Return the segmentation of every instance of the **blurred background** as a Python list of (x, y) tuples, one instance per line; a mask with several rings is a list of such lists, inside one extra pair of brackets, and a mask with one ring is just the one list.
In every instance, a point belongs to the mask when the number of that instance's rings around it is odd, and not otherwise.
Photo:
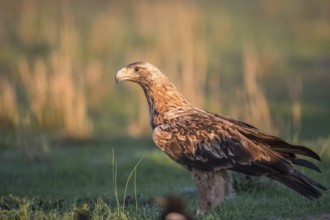
[(80, 0), (65, 1), (35, 0), (0, 0), (0, 147), (17, 147), (24, 150), (31, 159), (35, 152), (48, 151), (52, 143), (77, 142), (104, 139), (109, 140), (120, 137), (151, 137), (148, 108), (143, 92), (137, 85), (127, 83), (115, 84), (114, 77), (117, 70), (134, 61), (145, 60), (155, 65), (173, 81), (184, 95), (196, 106), (215, 112), (234, 117), (254, 125), (267, 132), (278, 135), (291, 141), (329, 139), (330, 125), (330, 2), (326, 0), (263, 1), (259, 0), (219, 1), (175, 0), (167, 1), (153, 0), (131, 1), (99, 0), (94, 1)]
[[(195, 212), (195, 187), (189, 173), (153, 145), (147, 103), (141, 88), (137, 85), (125, 81), (117, 86), (114, 79), (117, 71), (131, 62), (144, 60), (153, 64), (169, 77), (192, 104), (206, 110), (237, 118), (253, 125), (268, 133), (281, 136), (290, 142), (308, 146), (321, 156), (322, 162), (316, 164), (322, 168), (322, 174), (309, 172), (303, 168), (299, 170), (325, 185), (330, 182), (330, 0), (279, 0), (275, 1), (253, 0), (170, 0), (166, 1), (158, 0), (121, 1), (113, 0), (0, 0), (0, 215), (29, 219), (71, 219), (79, 206), (96, 219), (149, 219), (156, 219), (159, 210), (150, 204), (151, 198), (172, 194), (183, 195), (191, 212)], [(289, 190), (282, 190), (281, 186), (264, 178), (254, 180), (235, 175), (235, 187), (239, 195), (235, 201), (221, 208), (213, 219), (239, 219), (248, 216), (252, 219), (267, 216), (273, 219), (295, 218), (313, 213), (317, 214), (328, 213), (329, 195), (319, 203), (308, 203)], [(98, 209), (107, 210), (108, 214), (98, 213)], [(131, 211), (124, 213), (125, 203)], [(268, 208), (261, 209), (269, 199)], [(282, 204), (290, 204), (284, 210)]]

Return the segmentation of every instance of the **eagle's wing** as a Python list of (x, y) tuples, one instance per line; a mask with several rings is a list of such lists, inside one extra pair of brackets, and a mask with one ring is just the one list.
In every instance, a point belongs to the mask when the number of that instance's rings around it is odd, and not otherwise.
[[(260, 143), (253, 142), (242, 134), (238, 124), (217, 115), (195, 108), (183, 113), (178, 113), (168, 123), (156, 127), (153, 132), (153, 138), (157, 146), (174, 160), (189, 169), (213, 170), (228, 169), (232, 169), (244, 173), (252, 175), (263, 175), (268, 173), (275, 172), (279, 169), (288, 172), (292, 169), (290, 161), (276, 152), (271, 150), (271, 148)], [(258, 132), (253, 127), (243, 123), (241, 126), (252, 129), (252, 132)]]

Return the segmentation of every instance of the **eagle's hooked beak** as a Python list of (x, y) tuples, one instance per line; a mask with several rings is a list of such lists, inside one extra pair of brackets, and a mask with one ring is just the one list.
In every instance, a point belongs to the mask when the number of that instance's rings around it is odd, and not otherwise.
[(129, 75), (127, 73), (127, 68), (125, 67), (121, 69), (116, 73), (115, 80), (118, 85), (118, 82), (129, 78)]

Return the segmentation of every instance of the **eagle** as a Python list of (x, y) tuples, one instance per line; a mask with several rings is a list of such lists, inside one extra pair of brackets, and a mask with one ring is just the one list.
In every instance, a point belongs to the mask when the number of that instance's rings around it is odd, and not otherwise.
[(149, 106), (150, 122), (152, 130), (152, 137), (155, 145), (172, 159), (191, 172), (197, 189), (197, 214), (203, 214), (216, 207), (227, 198), (233, 197), (234, 193), (231, 177), (229, 171), (233, 171), (252, 176), (266, 176), (283, 184), (311, 200), (315, 200), (321, 197), (327, 188), (319, 183), (306, 176), (294, 168), (294, 164), (305, 167), (321, 172), (319, 168), (309, 160), (297, 157), (300, 155), (321, 161), (319, 156), (315, 152), (304, 146), (293, 145), (278, 137), (263, 133), (253, 126), (241, 121), (222, 115), (203, 110), (194, 106), (180, 93), (172, 82), (157, 67), (147, 62), (141, 61), (132, 63), (121, 69), (116, 74), (115, 78), (116, 84), (120, 81), (129, 81), (139, 84), (144, 92)]

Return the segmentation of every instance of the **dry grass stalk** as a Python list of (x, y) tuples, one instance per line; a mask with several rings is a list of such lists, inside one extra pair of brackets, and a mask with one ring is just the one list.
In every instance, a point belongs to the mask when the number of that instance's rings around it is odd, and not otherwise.
[[(43, 159), (48, 158), (49, 149), (48, 144), (47, 138), (44, 132), (36, 132), (32, 123), (31, 125), (31, 118), (29, 114), (24, 117), (21, 116), (20, 107), (17, 101), (15, 88), (12, 83), (5, 79), (0, 79), (0, 127), (5, 129), (6, 140), (4, 144), (13, 145), (16, 143), (21, 147), (27, 156), (30, 161), (34, 161), (37, 159)], [(40, 110), (36, 104), (37, 103), (32, 103), (31, 107), (36, 111)], [(13, 132), (10, 134), (7, 132)], [(26, 83), (31, 83), (30, 81)]]
[(250, 43), (246, 42), (244, 43), (243, 52), (244, 90), (240, 91), (240, 95), (244, 102), (239, 104), (242, 106), (243, 104), (243, 107), (236, 108), (237, 113), (238, 117), (248, 122), (269, 132), (274, 133), (275, 129), (272, 124), (272, 122), (268, 104), (266, 99), (264, 95), (257, 82), (258, 74), (260, 66), (260, 62), (255, 47)]
[(288, 86), (289, 90), (289, 92), (292, 102), (291, 108), (292, 120), (292, 130), (293, 140), (296, 141), (299, 139), (299, 135), (301, 130), (301, 119), (302, 115), (301, 100), (301, 96), (303, 89), (303, 85), (301, 80), (299, 79), (295, 79), (290, 81)]
[(104, 107), (104, 102), (101, 102), (105, 99), (108, 94), (108, 90), (110, 86), (105, 80), (104, 77), (104, 70), (103, 66), (101, 62), (97, 60), (92, 60), (94, 61), (91, 61), (87, 64), (85, 72), (83, 76), (83, 85), (85, 89), (85, 96), (87, 96), (88, 104), (89, 108), (96, 110)]
[(23, 85), (26, 92), (30, 108), (31, 114), (36, 120), (37, 125), (41, 129), (50, 129), (59, 128), (63, 129), (63, 133), (69, 138), (85, 138), (89, 136), (91, 131), (91, 124), (88, 118), (87, 107), (82, 80), (73, 73), (73, 67), (76, 55), (75, 52), (75, 43), (79, 42), (73, 21), (69, 20), (60, 32), (60, 39), (58, 51), (53, 53), (49, 59), (36, 59), (31, 69), (25, 60), (20, 60), (18, 64)]
[(17, 104), (16, 93), (15, 89), (12, 83), (10, 83), (7, 79), (1, 78), (0, 79), (0, 128), (4, 128), (8, 129), (10, 127), (14, 127), (18, 124), (19, 114), (19, 109)]

